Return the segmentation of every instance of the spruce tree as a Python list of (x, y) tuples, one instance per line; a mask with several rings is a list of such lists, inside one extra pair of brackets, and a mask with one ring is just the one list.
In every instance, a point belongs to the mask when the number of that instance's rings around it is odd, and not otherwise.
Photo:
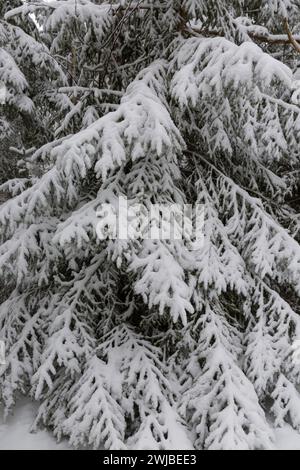
[[(29, 132), (34, 124), (35, 137), (27, 134), (26, 148), (36, 147), (29, 154), (28, 184), (21, 186), (0, 208), (0, 267), (3, 300), (0, 306), (0, 338), (6, 342), (6, 364), (0, 368), (0, 398), (8, 414), (21, 394), (29, 394), (40, 403), (35, 426), (48, 426), (57, 438), (68, 437), (71, 444), (111, 449), (269, 449), (274, 447), (273, 428), (289, 422), (300, 432), (299, 366), (295, 358), (295, 343), (300, 337), (299, 297), (300, 283), (299, 215), (294, 200), (298, 192), (300, 124), (299, 85), (293, 74), (299, 62), (298, 38), (300, 6), (298, 0), (247, 1), (237, 0), (163, 0), (108, 2), (81, 0), (62, 0), (51, 2), (10, 3), (0, 14), (0, 77), (10, 93), (0, 119), (9, 126), (9, 115)], [(104, 203), (116, 206), (121, 195), (149, 209), (152, 204), (198, 204), (204, 207), (204, 245), (193, 251), (186, 240), (137, 239), (100, 239), (96, 232), (98, 208)], [(2, 153), (9, 151), (11, 138), (5, 136)]]
[(0, 78), (1, 98), (0, 107), (1, 111), (0, 120), (1, 135), (0, 140), (1, 158), (0, 183), (4, 183), (0, 191), (14, 195), (28, 186), (33, 171), (29, 166), (28, 160), (35, 150), (48, 140), (51, 136), (47, 124), (49, 111), (43, 106), (44, 95), (47, 91), (48, 73), (62, 77), (61, 68), (50, 54), (45, 44), (39, 41), (39, 31), (32, 17), (15, 17), (9, 23), (4, 15), (14, 8), (22, 7), (23, 3), (21, 0), (9, 0), (0, 4)]

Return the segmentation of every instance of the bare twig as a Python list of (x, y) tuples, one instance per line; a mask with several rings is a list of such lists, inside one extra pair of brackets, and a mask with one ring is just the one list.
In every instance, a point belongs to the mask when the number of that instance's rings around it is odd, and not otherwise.
[(293, 46), (296, 51), (300, 53), (300, 45), (294, 37), (290, 29), (289, 24), (287, 18), (285, 18), (284, 21), (284, 26), (289, 39), (290, 44)]

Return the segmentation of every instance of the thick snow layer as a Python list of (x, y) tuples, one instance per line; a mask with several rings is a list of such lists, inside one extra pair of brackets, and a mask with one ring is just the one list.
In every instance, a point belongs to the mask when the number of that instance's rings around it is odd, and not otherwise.
[(294, 430), (288, 425), (286, 425), (286, 426), (282, 428), (275, 431), (276, 439), (276, 446), (278, 450), (300, 450), (300, 434), (298, 433)]
[(0, 450), (66, 450), (70, 448), (66, 442), (57, 443), (54, 437), (50, 433), (45, 430), (41, 430), (35, 433), (30, 433), (30, 428), (34, 419), (36, 409), (36, 405), (28, 400), (22, 400), (15, 410), (13, 415), (10, 416), (4, 424), (1, 416), (0, 421)]
[[(70, 450), (71, 448), (66, 441), (57, 443), (54, 437), (49, 432), (42, 430), (35, 433), (30, 433), (30, 427), (34, 419), (36, 409), (36, 405), (28, 400), (23, 399), (16, 408), (14, 414), (8, 418), (6, 424), (0, 417), (0, 450), (13, 450), (17, 449), (32, 450)], [(275, 430), (276, 442), (276, 446), (278, 450), (300, 450), (300, 435), (287, 424), (284, 428)]]

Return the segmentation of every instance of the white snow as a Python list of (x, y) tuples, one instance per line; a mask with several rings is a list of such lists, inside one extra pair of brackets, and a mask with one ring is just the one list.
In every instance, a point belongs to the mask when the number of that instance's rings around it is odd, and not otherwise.
[(291, 426), (287, 425), (283, 427), (275, 430), (275, 436), (276, 448), (279, 450), (300, 450), (300, 434), (294, 430)]
[[(37, 405), (28, 399), (22, 399), (16, 407), (14, 413), (8, 418), (6, 424), (0, 416), (0, 450), (73, 450), (66, 441), (57, 442), (50, 432), (44, 430), (40, 430), (35, 433), (30, 433), (30, 428), (34, 420), (36, 411)], [(288, 425), (286, 425), (282, 428), (275, 430), (275, 436), (276, 448), (279, 450), (300, 450), (300, 435)]]
[(0, 415), (0, 450), (69, 450), (72, 448), (65, 442), (57, 443), (54, 437), (46, 430), (40, 430), (35, 433), (31, 433), (30, 429), (35, 417), (37, 405), (27, 399), (23, 399), (16, 407), (13, 415), (9, 416), (5, 424), (3, 421), (3, 414)]

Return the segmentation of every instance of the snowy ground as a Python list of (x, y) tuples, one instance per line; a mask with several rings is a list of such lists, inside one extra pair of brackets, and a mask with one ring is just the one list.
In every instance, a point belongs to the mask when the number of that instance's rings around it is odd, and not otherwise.
[(55, 439), (51, 434), (44, 430), (39, 431), (36, 433), (30, 433), (29, 429), (34, 419), (36, 407), (35, 404), (27, 400), (23, 400), (16, 408), (14, 414), (8, 418), (7, 422), (4, 424), (0, 417), (0, 450), (12, 450), (16, 449), (23, 450), (60, 450), (71, 449), (66, 442), (57, 443)]
[[(71, 449), (67, 442), (57, 443), (51, 434), (44, 430), (34, 433), (30, 433), (29, 430), (34, 418), (36, 406), (31, 402), (27, 400), (23, 400), (18, 406), (12, 416), (4, 423), (0, 420), (0, 450), (32, 449), (37, 450), (66, 450)], [(296, 433), (290, 426), (286, 425), (286, 427), (276, 431), (276, 447), (280, 450), (300, 450), (300, 434)]]

